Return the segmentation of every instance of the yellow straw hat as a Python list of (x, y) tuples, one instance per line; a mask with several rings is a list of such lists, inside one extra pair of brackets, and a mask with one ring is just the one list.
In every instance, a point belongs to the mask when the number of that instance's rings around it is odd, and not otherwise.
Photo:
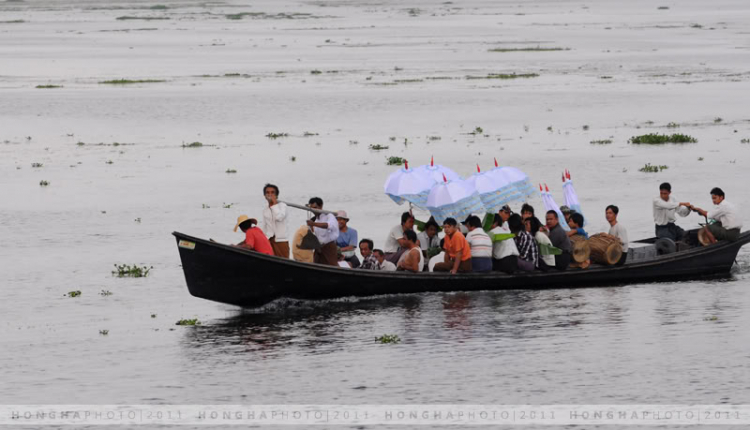
[(234, 232), (236, 232), (241, 224), (247, 221), (250, 221), (251, 225), (256, 224), (257, 224), (257, 220), (252, 218), (250, 218), (246, 215), (241, 215), (237, 218), (237, 222), (234, 228)]

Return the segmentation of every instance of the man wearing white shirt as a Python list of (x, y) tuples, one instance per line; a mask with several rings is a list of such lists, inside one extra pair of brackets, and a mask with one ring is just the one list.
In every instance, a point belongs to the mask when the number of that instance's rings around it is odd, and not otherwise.
[(707, 233), (707, 237), (712, 244), (720, 240), (736, 241), (740, 234), (742, 223), (737, 210), (735, 206), (729, 202), (725, 201), (725, 194), (720, 188), (716, 187), (711, 190), (711, 196), (714, 207), (710, 212), (696, 207), (691, 207), (693, 210), (706, 217), (715, 220), (716, 222), (705, 227), (704, 228)]
[(383, 251), (379, 249), (374, 249), (373, 254), (378, 262), (375, 270), (388, 271), (396, 271), (397, 268), (395, 264), (385, 259), (385, 256)]
[(653, 200), (653, 213), (655, 224), (655, 233), (657, 238), (668, 238), (674, 241), (678, 241), (682, 239), (685, 234), (684, 230), (675, 224), (676, 218), (676, 214), (686, 218), (690, 213), (690, 203), (682, 202), (678, 202), (671, 196), (671, 185), (665, 182), (660, 185), (660, 196)]
[[(330, 213), (319, 213), (312, 219), (307, 221), (307, 226), (313, 228), (313, 232), (320, 242), (321, 247), (315, 250), (313, 259), (314, 263), (335, 266), (339, 266), (338, 261), (336, 240), (339, 234), (338, 222), (334, 215)], [(308, 206), (312, 209), (322, 210), (323, 206), (322, 198), (314, 197), (309, 200)]]
[(268, 201), (268, 207), (263, 208), (263, 224), (262, 229), (269, 241), (276, 256), (288, 259), (290, 250), (287, 233), (287, 205), (282, 202), (278, 202), (279, 190), (277, 186), (269, 183), (264, 186), (263, 191), (265, 199)]
[(623, 265), (627, 259), (628, 246), (629, 242), (627, 231), (623, 225), (617, 221), (617, 217), (619, 213), (619, 208), (614, 205), (608, 205), (605, 210), (605, 215), (606, 219), (611, 226), (608, 234), (617, 237), (620, 241), (622, 245), (622, 255), (620, 259), (616, 264), (618, 266)]

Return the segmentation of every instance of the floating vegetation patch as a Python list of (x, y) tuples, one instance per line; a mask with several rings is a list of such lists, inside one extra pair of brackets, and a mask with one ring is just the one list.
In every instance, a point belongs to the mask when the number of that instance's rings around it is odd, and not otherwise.
[(658, 10), (669, 10), (669, 7), (665, 6), (661, 6), (656, 9)]
[(39, 168), (43, 167), (43, 163), (32, 163), (31, 166), (33, 168)]
[(678, 128), (681, 126), (677, 123), (673, 122), (669, 122), (666, 126), (668, 128)]
[(71, 291), (67, 293), (67, 296), (71, 298), (80, 297), (82, 293), (80, 290), (74, 290), (76, 291)]
[(428, 140), (433, 141), (437, 141), (443, 139), (439, 136), (427, 136)]
[[(177, 321), (175, 325), (182, 326), (194, 326), (199, 325), (202, 323), (196, 318), (192, 319), (181, 319)], [(154, 316), (151, 317), (155, 317), (155, 314)]]
[(504, 80), (511, 79), (528, 78), (532, 78), (540, 76), (535, 73), (525, 73), (519, 74), (513, 73), (511, 74), (489, 74), (485, 76), (466, 76), (466, 79), (470, 80), (487, 79), (497, 79)]
[(63, 88), (63, 86), (61, 85), (53, 85), (49, 84), (47, 85), (38, 85), (34, 88), (41, 89), (48, 89)]
[(387, 165), (403, 165), (406, 160), (403, 158), (395, 156), (392, 156), (387, 158)]
[(484, 131), (482, 127), (477, 126), (472, 132), (471, 132), (467, 134), (474, 135), (474, 136), (483, 134)]
[(678, 143), (696, 143), (697, 139), (685, 134), (673, 134), (669, 135), (663, 134), (654, 133), (631, 137), (628, 143), (637, 144), (655, 144)]
[(149, 267), (145, 266), (129, 265), (126, 264), (124, 265), (113, 264), (116, 270), (112, 271), (112, 274), (118, 277), (128, 277), (139, 278), (148, 276), (150, 272), (153, 268), (153, 266)]
[(99, 84), (119, 85), (141, 84), (146, 83), (161, 83), (166, 82), (166, 80), (152, 79), (135, 80), (125, 79), (115, 79), (117, 80), (112, 80), (100, 81)]
[(109, 160), (105, 162), (105, 164), (109, 164), (109, 165), (113, 164), (113, 161), (111, 160)]
[(646, 163), (643, 167), (638, 170), (642, 172), (653, 173), (657, 173), (662, 171), (668, 169), (668, 165), (651, 165), (650, 163)]
[(268, 133), (265, 137), (269, 138), (270, 139), (276, 139), (289, 136), (289, 134), (284, 132), (277, 133), (271, 132), (272, 133)]
[(723, 122), (723, 119), (721, 117), (717, 117), (714, 119), (714, 123), (719, 123)]
[(157, 4), (158, 5), (154, 5), (150, 7), (149, 8), (149, 9), (154, 10), (166, 10), (169, 8), (165, 5)]
[(319, 134), (320, 133), (316, 133), (308, 132), (307, 131), (303, 133), (303, 137), (318, 136)]
[(103, 329), (105, 330), (101, 330), (100, 329), (99, 334), (104, 336), (108, 335), (109, 331), (110, 330)]
[(718, 319), (718, 317), (716, 316), (709, 316), (711, 317), (706, 317), (702, 320), (707, 321), (717, 321)]
[(613, 77), (611, 76), (600, 76), (599, 79), (613, 79)]
[(317, 70), (312, 70), (311, 73), (313, 75), (318, 75), (323, 73), (321, 71), (316, 69)]
[(160, 17), (146, 16), (140, 17), (142, 16), (121, 16), (116, 18), (116, 20), (144, 20), (148, 21), (157, 20), (169, 20), (172, 18), (168, 17)]
[(230, 174), (238, 173), (237, 172), (237, 170), (235, 169), (227, 169), (225, 173)]
[(742, 138), (740, 142), (744, 144), (750, 143), (750, 139), (746, 138)]
[(401, 79), (399, 80), (395, 80), (392, 82), (396, 84), (403, 83), (415, 83), (424, 82), (424, 80), (422, 79)]
[(295, 162), (297, 159), (297, 157), (295, 156), (290, 156), (289, 159), (291, 162)]
[(254, 19), (301, 19), (320, 18), (309, 13), (286, 13), (268, 14), (264, 12), (240, 12), (242, 13), (229, 14), (225, 15), (226, 19), (233, 20), (241, 20), (247, 17)]
[(26, 22), (25, 20), (17, 19), (19, 20), (14, 20), (0, 21), (0, 24), (17, 24)]
[(180, 146), (183, 148), (199, 148), (204, 146), (205, 145), (201, 142), (197, 141), (194, 142), (186, 144), (184, 143)]
[(395, 344), (401, 342), (401, 340), (398, 335), (393, 335), (385, 334), (379, 337), (375, 337), (375, 341), (382, 344)]
[(599, 140), (593, 140), (589, 143), (594, 144), (598, 144), (600, 145), (609, 144), (613, 143), (611, 139), (601, 139)]
[(385, 145), (376, 144), (372, 144), (368, 146), (368, 149), (376, 151), (384, 150), (389, 149), (389, 146)]
[(567, 51), (571, 48), (551, 47), (545, 47), (537, 46), (535, 47), (508, 48), (497, 48), (489, 49), (488, 52), (497, 52), (501, 53), (514, 52), (542, 52), (563, 51)]
[(588, 125), (584, 125), (583, 127), (582, 125), (582, 129), (585, 131), (588, 131), (590, 127)]
[(46, 180), (41, 180), (39, 184), (40, 186), (45, 187), (50, 185), (50, 182)]

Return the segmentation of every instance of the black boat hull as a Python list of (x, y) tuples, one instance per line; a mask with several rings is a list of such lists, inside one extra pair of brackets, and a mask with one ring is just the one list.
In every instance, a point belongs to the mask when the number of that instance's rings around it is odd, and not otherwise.
[(715, 245), (659, 256), (652, 260), (615, 267), (593, 267), (585, 270), (573, 269), (566, 271), (537, 272), (508, 275), (496, 272), (463, 274), (386, 272), (357, 270), (303, 263), (262, 254), (240, 248), (208, 241), (175, 232), (183, 268), (189, 292), (195, 297), (245, 307), (257, 307), (281, 297), (300, 299), (326, 299), (338, 297), (433, 292), (520, 289), (538, 289), (595, 286), (687, 279), (728, 274), (741, 247), (750, 241), (750, 232), (743, 233), (737, 242), (721, 242)]

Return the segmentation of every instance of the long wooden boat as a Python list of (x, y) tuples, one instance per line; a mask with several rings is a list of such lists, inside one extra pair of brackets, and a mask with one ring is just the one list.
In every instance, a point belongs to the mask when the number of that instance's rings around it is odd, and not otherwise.
[(642, 241), (649, 243), (640, 248), (634, 248), (626, 264), (618, 267), (593, 265), (586, 269), (571, 269), (564, 271), (521, 273), (510, 275), (498, 272), (464, 274), (388, 272), (350, 269), (299, 262), (267, 255), (174, 232), (189, 292), (194, 296), (218, 302), (245, 307), (257, 307), (281, 297), (300, 299), (325, 299), (352, 296), (434, 292), (519, 289), (537, 289), (604, 286), (621, 284), (690, 279), (729, 274), (740, 248), (750, 241), (750, 232), (743, 232), (737, 242), (724, 241), (705, 247), (699, 246), (664, 255), (657, 255), (653, 243), (655, 239)]

